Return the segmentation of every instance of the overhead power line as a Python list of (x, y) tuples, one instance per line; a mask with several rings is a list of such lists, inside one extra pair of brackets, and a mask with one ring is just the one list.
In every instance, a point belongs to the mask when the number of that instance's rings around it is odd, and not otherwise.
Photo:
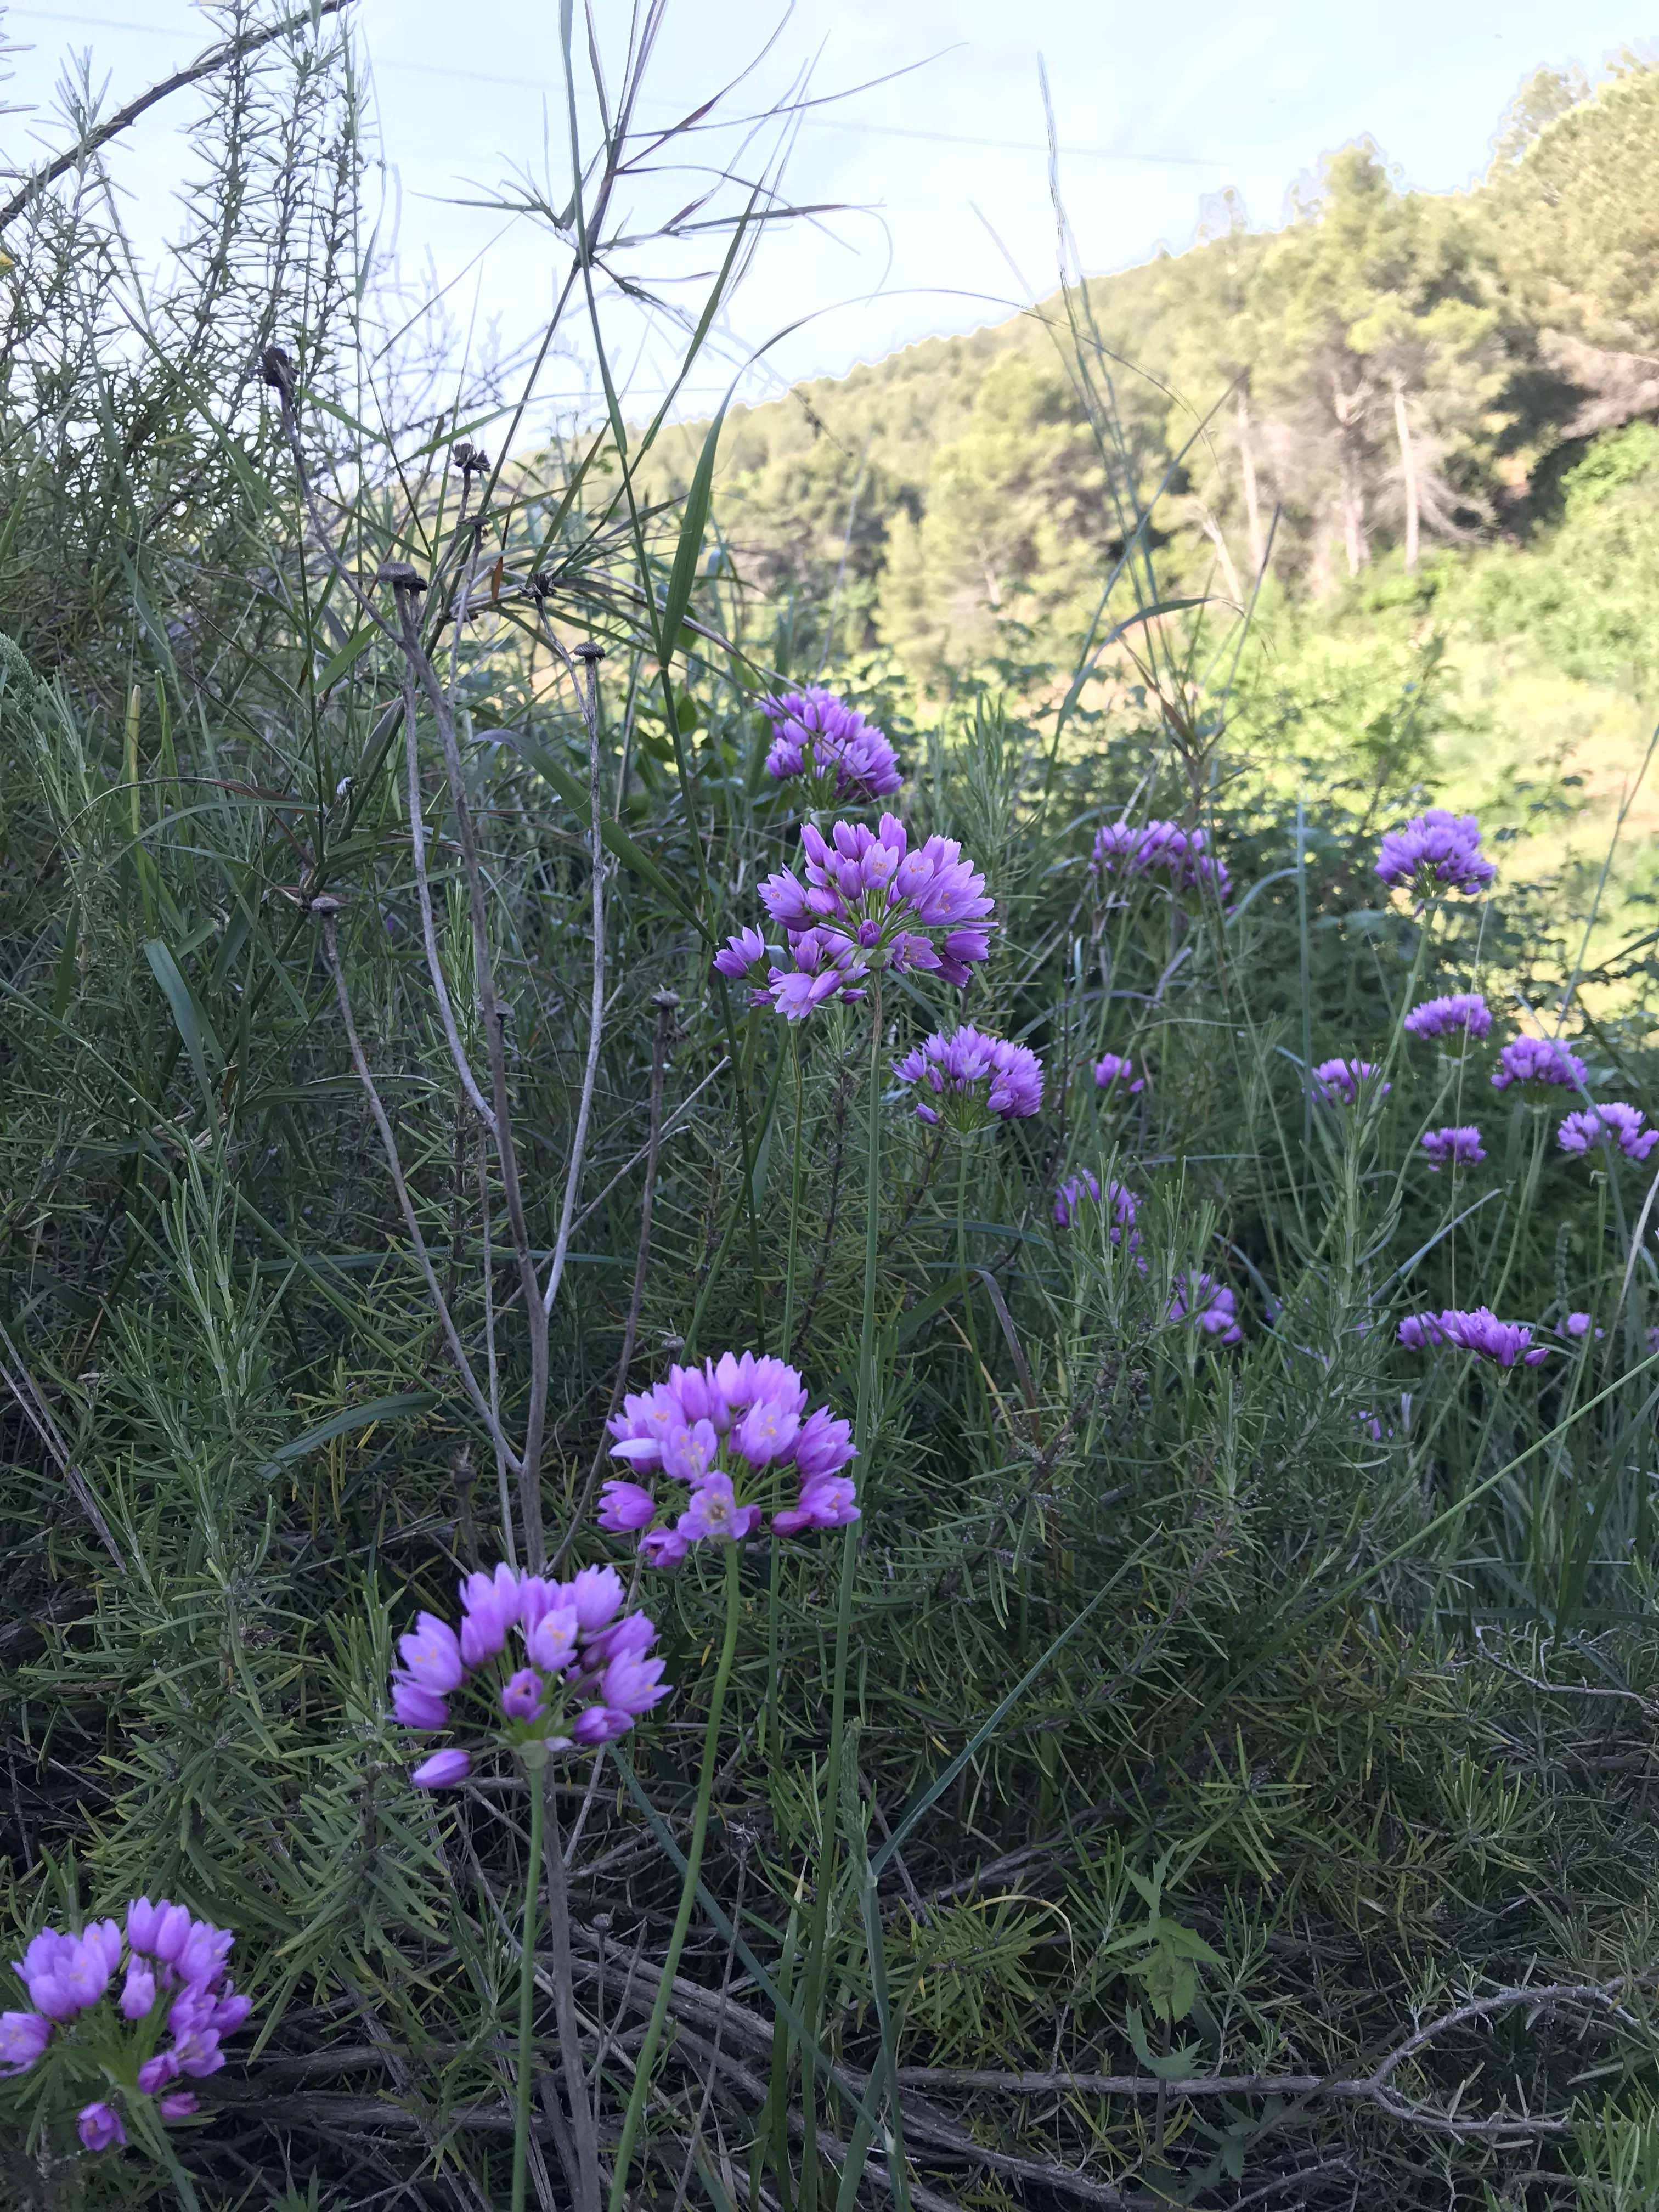
[[(1133, 167), (1192, 169), (1207, 172), (1285, 173), (1286, 162), (1262, 155), (1194, 155), (1139, 152), (1121, 149), (1063, 144), (1057, 150), (1064, 157)], [(1047, 143), (935, 131), (814, 114), (801, 118), (800, 128), (955, 146), (978, 150), (1000, 150), (1048, 156)], [(527, 91), (563, 96), (564, 86), (518, 76), (483, 72), (440, 64), (371, 57), (375, 72), (423, 76), (521, 92)], [(150, 36), (173, 36), (172, 27), (102, 17), (68, 11), (12, 6), (8, 11), (12, 17)]]

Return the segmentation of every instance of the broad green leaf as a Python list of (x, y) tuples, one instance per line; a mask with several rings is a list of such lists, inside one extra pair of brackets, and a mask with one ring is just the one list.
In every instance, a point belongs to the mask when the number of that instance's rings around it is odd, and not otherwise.
[(388, 1395), (346, 1409), (278, 1448), (264, 1463), (261, 1472), (268, 1474), (307, 1455), (334, 1438), (374, 1425), (426, 1413), (441, 1402), (435, 1392), (418, 1391)]
[(205, 1013), (199, 1008), (167, 943), (159, 938), (146, 940), (143, 950), (148, 962), (167, 1000), (182, 1042), (190, 1060), (210, 1115), (216, 1109), (209, 1069), (208, 1054), (210, 1049), (216, 1066), (222, 1063), (222, 1053)]

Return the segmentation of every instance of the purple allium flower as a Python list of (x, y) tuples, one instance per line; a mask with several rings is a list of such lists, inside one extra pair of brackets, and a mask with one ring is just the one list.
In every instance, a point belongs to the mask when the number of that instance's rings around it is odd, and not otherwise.
[(193, 2092), (178, 2091), (162, 2096), (158, 2101), (158, 2112), (164, 2121), (170, 2122), (189, 2117), (198, 2110), (198, 2100)]
[(813, 787), (815, 805), (863, 804), (898, 791), (902, 780), (893, 748), (884, 733), (852, 707), (823, 688), (811, 685), (806, 690), (766, 697), (760, 702), (774, 732), (766, 764), (768, 774), (780, 781), (801, 775)]
[(736, 1540), (748, 1534), (759, 1517), (759, 1508), (742, 1508), (738, 1503), (731, 1477), (717, 1471), (708, 1475), (691, 1492), (690, 1505), (676, 1523), (677, 1532), (692, 1543), (710, 1539)]
[(1412, 818), (1402, 829), (1387, 831), (1381, 842), (1375, 873), (1388, 885), (1413, 890), (1422, 899), (1450, 889), (1473, 894), (1485, 889), (1495, 877), (1496, 866), (1480, 854), (1480, 828), (1474, 815), (1455, 817), (1442, 808), (1430, 808), (1424, 815)]
[(410, 1780), (416, 1788), (436, 1789), (454, 1786), (466, 1779), (471, 1770), (471, 1754), (461, 1748), (447, 1748), (431, 1754), (411, 1771)]
[[(0, 2014), (0, 2072), (21, 2073), (39, 2060), (57, 2028), (77, 2041), (80, 2014), (95, 2015), (86, 2041), (101, 2067), (118, 2079), (134, 2078), (140, 2094), (154, 2094), (183, 2071), (205, 2073), (225, 2063), (219, 2039), (241, 2025), (251, 2009), (249, 1999), (235, 1996), (223, 1969), (235, 1937), (167, 1900), (131, 1899), (124, 1924), (111, 1917), (90, 1923), (77, 1936), (48, 1927), (33, 1938), (17, 1967), (38, 2009)], [(138, 2027), (141, 2050), (154, 2035), (153, 2015), (160, 1996), (167, 1999), (165, 2026), (172, 2044), (137, 2062), (130, 2078), (125, 2069), (133, 2060), (115, 2058), (115, 2043), (125, 2029)], [(82, 2141), (94, 2151), (125, 2141), (118, 2116), (101, 2102), (84, 2108), (80, 2121)], [(125, 1960), (125, 1971), (118, 1998), (112, 1987)], [(162, 2109), (163, 2119), (182, 2115)]]
[(137, 1954), (129, 1960), (127, 1972), (119, 2002), (119, 2009), (124, 2018), (132, 2021), (147, 2016), (155, 2002), (156, 1985), (155, 1972)]
[(94, 2153), (125, 2145), (126, 2136), (121, 2119), (112, 2107), (105, 2101), (97, 2100), (82, 2106), (77, 2118), (77, 2132), (85, 2148)]
[(1404, 1316), (1399, 1324), (1397, 1333), (1399, 1342), (1408, 1348), (1420, 1350), (1434, 1348), (1447, 1340), (1446, 1333), (1437, 1316), (1425, 1313), (1421, 1315)]
[(772, 1001), (790, 1018), (799, 1019), (831, 998), (862, 996), (868, 971), (880, 966), (936, 973), (960, 988), (972, 965), (987, 958), (993, 900), (986, 894), (983, 878), (962, 857), (957, 842), (934, 835), (912, 852), (905, 827), (891, 814), (884, 814), (878, 830), (843, 821), (833, 824), (829, 840), (810, 822), (801, 829), (805, 882), (787, 871), (776, 872), (759, 887), (767, 912), (787, 933), (793, 969), (775, 966), (770, 970)]
[(1471, 993), (1441, 996), (1421, 1003), (1405, 1016), (1404, 1030), (1419, 1037), (1448, 1039), (1457, 1050), (1468, 1041), (1484, 1039), (1491, 1030), (1493, 1018), (1482, 994)]
[(464, 1614), (458, 1648), (466, 1668), (471, 1668), (498, 1655), (505, 1647), (508, 1633), (520, 1621), (522, 1599), (520, 1577), (503, 1562), (489, 1576), (477, 1571), (464, 1577), (459, 1589)]
[(576, 1617), (578, 1627), (584, 1638), (595, 1638), (617, 1619), (625, 1601), (626, 1589), (618, 1571), (609, 1565), (597, 1564), (580, 1570), (568, 1585), (568, 1601)]
[[(698, 1366), (672, 1366), (665, 1380), (624, 1399), (623, 1411), (610, 1422), (613, 1452), (646, 1476), (658, 1474), (689, 1486), (689, 1504), (668, 1525), (656, 1526), (657, 1504), (642, 1485), (612, 1483), (606, 1491), (621, 1493), (623, 1510), (602, 1516), (602, 1526), (640, 1532), (640, 1553), (651, 1565), (678, 1565), (696, 1541), (744, 1539), (760, 1525), (765, 1503), (777, 1511), (778, 1475), (793, 1468), (801, 1492), (841, 1474), (854, 1456), (849, 1425), (823, 1407), (806, 1415), (807, 1393), (798, 1370), (773, 1357), (726, 1352)], [(799, 1505), (784, 1509), (783, 1534), (805, 1528)], [(822, 1498), (813, 1510), (821, 1515), (830, 1509)], [(810, 1526), (842, 1525), (818, 1517)]]
[(194, 1923), (185, 1907), (161, 1899), (153, 1904), (147, 1897), (132, 1900), (128, 1906), (127, 1938), (131, 1949), (171, 1965), (175, 1964)]
[(761, 932), (751, 926), (731, 935), (714, 957), (712, 967), (726, 978), (736, 981), (746, 980), (750, 985), (750, 1003), (757, 1006), (769, 1002), (768, 980), (772, 955)]
[(678, 1567), (690, 1554), (692, 1540), (676, 1528), (660, 1527), (646, 1531), (640, 1538), (637, 1548), (646, 1565), (665, 1569)]
[(611, 1661), (599, 1681), (600, 1704), (608, 1711), (620, 1711), (634, 1719), (650, 1711), (669, 1693), (672, 1686), (661, 1681), (665, 1662), (659, 1658), (646, 1658), (625, 1652)]
[[(568, 1604), (550, 1608), (523, 1636), (526, 1652), (535, 1667), (550, 1674), (562, 1674), (578, 1661), (581, 1638), (580, 1620), (574, 1606)], [(538, 1715), (527, 1713), (513, 1717), (531, 1719)], [(511, 1713), (513, 1709), (504, 1704), (504, 1708)]]
[(573, 1724), (573, 1739), (585, 1748), (592, 1748), (617, 1740), (633, 1727), (633, 1716), (617, 1708), (610, 1708), (597, 1704), (584, 1709)]
[(1519, 1084), (1532, 1096), (1540, 1097), (1549, 1087), (1579, 1088), (1587, 1083), (1588, 1072), (1584, 1062), (1555, 1039), (1538, 1039), (1523, 1034), (1505, 1045), (1501, 1051), (1498, 1066), (1491, 1079), (1492, 1087), (1502, 1091)]
[(203, 2079), (221, 2069), (226, 2062), (217, 2032), (210, 2027), (191, 2028), (178, 2037), (172, 2053), (179, 2071), (191, 2078)]
[(443, 1696), (460, 1685), (465, 1673), (459, 1641), (449, 1625), (428, 1612), (418, 1613), (416, 1630), (401, 1637), (398, 1646), (405, 1678), (424, 1689)]
[(448, 1725), (448, 1705), (444, 1698), (394, 1672), (392, 1680), (392, 1704), (394, 1715), (399, 1723), (416, 1731), (434, 1731)]
[(598, 1526), (610, 1533), (633, 1532), (647, 1526), (656, 1515), (656, 1502), (650, 1491), (639, 1484), (613, 1479), (602, 1486)]
[(1204, 830), (1187, 831), (1173, 822), (1154, 819), (1138, 828), (1122, 821), (1103, 827), (1095, 839), (1091, 866), (1103, 882), (1163, 876), (1172, 890), (1190, 890), (1202, 884), (1212, 887), (1218, 898), (1225, 898), (1231, 884), (1225, 865), (1206, 853)]
[(1558, 1142), (1562, 1151), (1583, 1157), (1597, 1146), (1609, 1153), (1615, 1148), (1629, 1158), (1643, 1162), (1659, 1141), (1659, 1129), (1644, 1127), (1644, 1115), (1641, 1109), (1618, 1102), (1570, 1113), (1559, 1126)]
[(916, 1115), (927, 1124), (941, 1122), (961, 1132), (984, 1127), (993, 1117), (1006, 1121), (1034, 1115), (1041, 1108), (1043, 1077), (1041, 1063), (1030, 1049), (963, 1024), (948, 1036), (936, 1031), (892, 1066), (900, 1081), (917, 1087)]
[(27, 2071), (46, 2051), (52, 2033), (53, 2022), (45, 2015), (36, 2011), (7, 2010), (0, 2013), (0, 2076), (9, 2077)]
[[(1114, 1245), (1127, 1241), (1126, 1249), (1137, 1250), (1141, 1241), (1136, 1224), (1139, 1200), (1134, 1192), (1120, 1182), (1109, 1181), (1105, 1188), (1104, 1206), (1110, 1210), (1109, 1237)], [(1086, 1169), (1061, 1183), (1056, 1194), (1053, 1217), (1059, 1226), (1070, 1226), (1085, 1204), (1102, 1205), (1102, 1188), (1094, 1174)]]
[(1125, 1085), (1125, 1095), (1133, 1096), (1144, 1090), (1144, 1080), (1134, 1076), (1133, 1058), (1107, 1053), (1095, 1064), (1093, 1073), (1097, 1087), (1104, 1090), (1121, 1082)]
[(1519, 1364), (1534, 1367), (1547, 1357), (1548, 1347), (1532, 1347), (1532, 1329), (1527, 1325), (1498, 1322), (1486, 1306), (1471, 1310), (1445, 1309), (1437, 1315), (1407, 1316), (1398, 1326), (1399, 1341), (1413, 1349), (1434, 1349), (1447, 1344), (1487, 1359), (1507, 1370)]
[[(1583, 1340), (1590, 1332), (1592, 1316), (1587, 1312), (1571, 1312), (1565, 1317), (1561, 1332), (1574, 1340)], [(1595, 1340), (1601, 1340), (1604, 1338), (1605, 1331), (1598, 1327), (1594, 1329)]]
[(852, 1479), (844, 1475), (816, 1476), (803, 1482), (796, 1507), (781, 1509), (773, 1516), (772, 1528), (776, 1534), (787, 1536), (811, 1529), (823, 1530), (851, 1524), (861, 1517)]
[[(460, 1592), (465, 1610), (459, 1647), (465, 1666), (457, 1691), (481, 1696), (484, 1723), (494, 1741), (526, 1759), (611, 1738), (579, 1729), (574, 1702), (591, 1692), (593, 1678), (620, 1655), (640, 1660), (655, 1639), (655, 1628), (642, 1614), (618, 1618), (626, 1594), (616, 1569), (602, 1563), (581, 1570), (567, 1583), (503, 1565), (464, 1578)], [(401, 1722), (417, 1727), (447, 1723), (447, 1701), (394, 1674), (394, 1708)], [(445, 1788), (465, 1779), (472, 1769), (471, 1752), (455, 1746), (428, 1755), (410, 1778), (418, 1788)], [(214, 2003), (184, 2018), (170, 2015), (173, 2027), (223, 2033), (244, 2017), (245, 2001), (232, 1998), (228, 1985)], [(636, 1425), (651, 1432), (649, 1443), (636, 1436), (632, 1447), (651, 1459), (674, 1444), (667, 1423), (653, 1420), (650, 1394), (626, 1401)], [(444, 1624), (422, 1614), (419, 1631), (403, 1644), (446, 1651)], [(647, 1522), (656, 1510), (650, 1492), (641, 1486), (613, 1483), (611, 1490), (643, 1498)], [(515, 1628), (526, 1663), (515, 1664), (507, 1643)], [(780, 1365), (750, 1360), (749, 1381), (756, 1368)]]
[(1056, 1193), (1053, 1211), (1054, 1222), (1062, 1228), (1070, 1225), (1079, 1206), (1085, 1199), (1098, 1202), (1100, 1196), (1100, 1183), (1091, 1171), (1085, 1170), (1061, 1182)]
[(1176, 1278), (1166, 1319), (1171, 1323), (1190, 1323), (1206, 1334), (1218, 1339), (1223, 1346), (1236, 1345), (1243, 1340), (1237, 1321), (1235, 1293), (1206, 1272), (1190, 1271)]
[(816, 1410), (802, 1425), (795, 1441), (794, 1463), (803, 1483), (828, 1480), (838, 1474), (854, 1455), (849, 1421), (831, 1415), (827, 1406)]
[(1431, 1170), (1436, 1171), (1448, 1162), (1459, 1165), (1475, 1164), (1486, 1158), (1478, 1125), (1449, 1125), (1425, 1133), (1419, 1142), (1429, 1157)]
[(510, 1721), (530, 1723), (540, 1718), (545, 1708), (541, 1676), (534, 1668), (527, 1667), (515, 1671), (502, 1687), (500, 1700), (502, 1711)]
[[(1314, 1079), (1321, 1095), (1329, 1103), (1352, 1105), (1358, 1101), (1362, 1085), (1371, 1085), (1379, 1073), (1375, 1064), (1358, 1059), (1334, 1058), (1319, 1064), (1314, 1070)], [(1376, 1096), (1386, 1095), (1393, 1087), (1385, 1082), (1376, 1085)]]

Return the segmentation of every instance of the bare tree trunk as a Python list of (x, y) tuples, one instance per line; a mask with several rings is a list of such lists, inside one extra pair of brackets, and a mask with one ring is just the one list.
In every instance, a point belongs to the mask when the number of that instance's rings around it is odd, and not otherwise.
[(1408, 573), (1414, 570), (1419, 562), (1420, 531), (1419, 496), (1415, 455), (1402, 384), (1397, 381), (1393, 386), (1394, 416), (1401, 456), (1405, 504), (1405, 533), (1404, 567)]
[(1338, 428), (1339, 507), (1349, 575), (1354, 577), (1369, 561), (1369, 545), (1365, 523), (1362, 459), (1358, 424), (1364, 397), (1363, 387), (1348, 392), (1333, 379), (1333, 404)]
[(1253, 448), (1252, 425), (1246, 391), (1241, 385), (1237, 399), (1237, 431), (1243, 489), (1249, 551), (1253, 576), (1260, 577), (1265, 559), (1265, 539), (1261, 521), (1257, 477)]

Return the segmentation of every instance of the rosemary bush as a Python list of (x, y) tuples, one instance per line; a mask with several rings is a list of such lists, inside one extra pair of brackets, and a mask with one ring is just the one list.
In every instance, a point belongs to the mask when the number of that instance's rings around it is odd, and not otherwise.
[[(1540, 885), (1424, 900), (1388, 890), (1374, 865), (1409, 795), (1334, 768), (1288, 804), (1236, 732), (1209, 610), (1162, 611), (1152, 514), (1134, 508), (1084, 659), (1028, 699), (862, 700), (898, 745), (908, 837), (957, 839), (996, 902), (988, 953), (962, 987), (898, 963), (793, 1024), (711, 962), (799, 850), (801, 786), (768, 775), (766, 697), (822, 673), (791, 665), (790, 611), (757, 604), (710, 526), (708, 471), (670, 514), (635, 495), (654, 430), (607, 403), (580, 434), (527, 458), (518, 428), (539, 363), (441, 402), (362, 234), (362, 110), (334, 17), (230, 9), (202, 130), (203, 180), (176, 267), (140, 280), (83, 114), (79, 161), (14, 207), (0, 398), (3, 1382), (5, 1923), (23, 1942), (165, 1894), (234, 1936), (253, 2016), (179, 2124), (83, 2151), (56, 2044), (0, 2093), (9, 2203), (767, 2205), (1414, 2205), (1648, 2203), (1653, 2167), (1655, 1401), (1651, 1175), (1620, 1156), (1563, 1153), (1555, 1124), (1589, 1100), (1654, 1101), (1644, 945), (1587, 975)], [(398, 1638), (477, 1570), (632, 1564), (595, 1515), (624, 1394), (729, 1348), (776, 1355), (856, 1434), (857, 1522), (720, 1546), (638, 1575), (673, 1696), (581, 1762), (480, 1759), (453, 1792), (418, 1792), (386, 1686)], [(635, 125), (647, 35), (553, 221), (568, 264), (549, 348), (631, 270), (616, 198), (679, 143)], [(918, 1118), (891, 1063), (958, 1019), (1041, 1057), (1042, 1109), (967, 1132)], [(1530, 1327), (1537, 1367), (1396, 1340), (1401, 1316), (1486, 1306)], [(1157, 820), (1201, 835), (1210, 868), (1114, 878), (1090, 858), (1103, 827)], [(771, 173), (710, 204), (723, 256), (686, 367), (761, 224), (790, 213)], [(1489, 1079), (1516, 1032), (1566, 1038), (1584, 1073), (1539, 1105)], [(1401, 1026), (1414, 1004), (1479, 988), (1498, 1025), (1458, 1059)], [(1119, 452), (1109, 367), (1081, 313), (1067, 340), (1106, 463)], [(1437, 1170), (1419, 1139), (1437, 1125), (1478, 1125), (1485, 1158)], [(1109, 630), (1135, 643), (1135, 690), (1082, 681)], [(1316, 1066), (1367, 1062), (1352, 1103)]]

